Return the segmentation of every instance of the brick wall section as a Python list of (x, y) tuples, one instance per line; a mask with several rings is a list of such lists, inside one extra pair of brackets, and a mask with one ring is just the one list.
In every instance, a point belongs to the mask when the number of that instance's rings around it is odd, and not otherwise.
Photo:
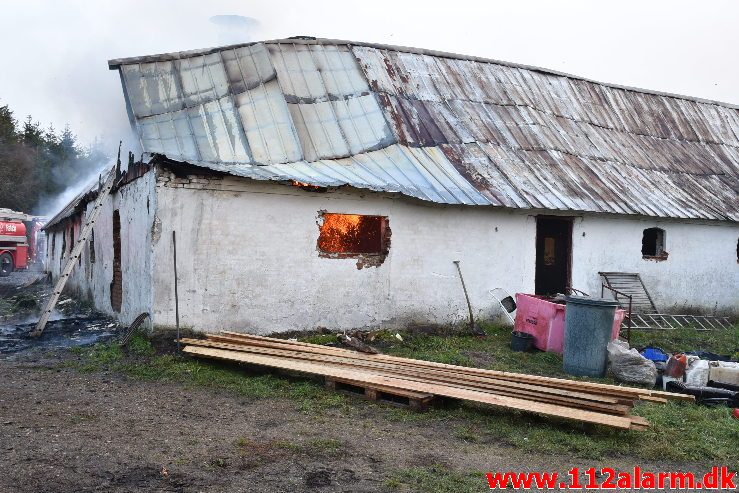
[(219, 176), (210, 176), (189, 174), (185, 176), (179, 176), (172, 172), (162, 168), (157, 174), (156, 180), (157, 182), (157, 186), (162, 186), (172, 188), (205, 189), (209, 188), (209, 185), (217, 184), (223, 181), (223, 177)]

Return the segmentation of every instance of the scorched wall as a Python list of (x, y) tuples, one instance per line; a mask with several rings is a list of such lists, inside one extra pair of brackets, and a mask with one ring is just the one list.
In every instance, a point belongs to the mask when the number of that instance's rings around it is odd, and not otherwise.
[[(152, 280), (151, 276), (152, 262), (152, 228), (156, 204), (154, 192), (155, 175), (152, 170), (124, 185), (113, 193), (103, 202), (100, 214), (95, 224), (92, 242), (88, 241), (82, 251), (80, 260), (73, 270), (67, 283), (65, 290), (93, 304), (95, 309), (118, 318), (122, 323), (127, 324), (144, 311), (150, 312), (152, 304)], [(46, 246), (49, 250), (47, 269), (52, 273), (52, 279), (56, 281), (67, 257), (71, 251), (69, 228), (74, 225), (74, 242), (79, 238), (84, 216), (75, 215), (51, 228)], [(111, 286), (114, 276), (114, 258), (113, 214), (117, 209), (120, 220), (121, 280), (120, 284), (121, 304), (119, 311), (111, 301)], [(86, 205), (85, 215), (94, 207), (91, 202)], [(94, 248), (94, 262), (91, 254)]]

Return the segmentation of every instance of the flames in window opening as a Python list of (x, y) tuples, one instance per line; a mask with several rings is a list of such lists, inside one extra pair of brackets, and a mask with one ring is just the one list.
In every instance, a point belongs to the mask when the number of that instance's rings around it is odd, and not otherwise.
[(371, 216), (351, 214), (324, 213), (318, 241), (318, 249), (324, 253), (337, 254), (374, 254), (378, 255), (387, 253), (386, 238), (386, 218), (381, 216)]
[(291, 185), (295, 187), (300, 188), (307, 191), (317, 192), (322, 193), (327, 191), (326, 187), (319, 186), (310, 184), (311, 183), (302, 182), (295, 180), (291, 180)]

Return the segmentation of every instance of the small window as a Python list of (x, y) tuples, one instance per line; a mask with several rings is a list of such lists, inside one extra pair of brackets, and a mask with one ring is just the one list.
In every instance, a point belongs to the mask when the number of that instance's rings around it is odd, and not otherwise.
[(389, 245), (390, 231), (387, 217), (365, 215), (332, 213), (322, 212), (319, 221), (319, 234), (317, 246), (321, 256), (331, 258), (355, 258), (368, 260), (373, 258), (376, 260), (369, 262), (358, 262), (358, 268), (367, 265), (380, 265), (389, 251)]
[(643, 258), (663, 260), (667, 258), (667, 253), (665, 250), (665, 231), (660, 228), (649, 228), (644, 230), (642, 242), (642, 252)]

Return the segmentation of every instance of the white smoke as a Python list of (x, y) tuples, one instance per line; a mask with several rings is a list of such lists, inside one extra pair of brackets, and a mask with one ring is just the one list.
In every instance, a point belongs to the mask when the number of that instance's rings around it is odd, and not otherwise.
[(210, 22), (216, 26), (219, 45), (227, 45), (251, 42), (255, 40), (254, 35), (255, 31), (259, 28), (260, 24), (258, 20), (250, 17), (230, 14), (228, 15), (216, 15), (209, 18)]
[(81, 180), (76, 183), (71, 185), (58, 195), (50, 198), (42, 198), (37, 208), (40, 215), (50, 219), (60, 212), (72, 201), (79, 195), (84, 192), (89, 191), (98, 180), (99, 174), (112, 167), (111, 163), (100, 163), (96, 170), (91, 170), (91, 173)]

